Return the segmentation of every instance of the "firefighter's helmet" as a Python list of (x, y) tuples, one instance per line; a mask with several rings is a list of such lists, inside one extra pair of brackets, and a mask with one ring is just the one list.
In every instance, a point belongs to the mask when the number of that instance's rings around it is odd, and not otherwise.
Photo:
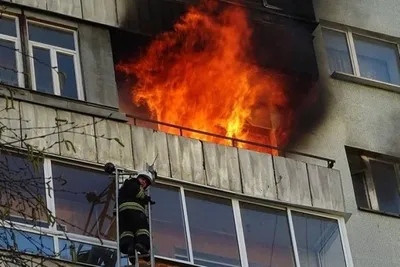
[(143, 178), (147, 180), (149, 186), (152, 185), (155, 179), (155, 175), (152, 172), (148, 171), (141, 171), (137, 173), (136, 178)]

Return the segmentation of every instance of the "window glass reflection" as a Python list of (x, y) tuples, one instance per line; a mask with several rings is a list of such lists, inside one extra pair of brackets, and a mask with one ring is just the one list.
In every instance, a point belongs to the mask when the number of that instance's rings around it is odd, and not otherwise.
[(37, 24), (33, 23), (29, 23), (29, 38), (30, 40), (46, 44), (60, 47), (72, 50), (75, 50), (74, 36), (72, 32), (65, 31), (52, 28)]
[(40, 225), (41, 221), (46, 221), (47, 216), (46, 205), (45, 182), (43, 170), (43, 162), (38, 162), (35, 168), (32, 161), (16, 155), (6, 154), (4, 153), (0, 155), (0, 175), (3, 179), (0, 179), (1, 197), (1, 206), (3, 210), (10, 212), (12, 220), (16, 220), (20, 222)]
[(19, 251), (19, 252), (33, 254), (44, 256), (55, 256), (53, 238), (42, 234), (36, 234), (28, 232), (20, 231), (16, 229), (4, 228), (0, 228), (0, 249), (8, 250), (15, 249)]
[(112, 213), (114, 202), (114, 183), (105, 173), (59, 163), (53, 161), (52, 166), (56, 212), (58, 223), (62, 226), (62, 230), (72, 233), (99, 237), (105, 239), (115, 240), (115, 223)]
[[(180, 192), (178, 188), (157, 185), (151, 188), (151, 192), (152, 198), (157, 202), (156, 205), (152, 206), (152, 228), (155, 254), (161, 256), (189, 261), (189, 257), (187, 249), (187, 245), (184, 221), (183, 216)], [(178, 255), (176, 254), (177, 250), (178, 248), (181, 253)]]
[(322, 30), (326, 50), (328, 55), (329, 65), (331, 73), (335, 71), (346, 73), (353, 74), (353, 71), (349, 51), (346, 36), (346, 34), (341, 32), (336, 31), (323, 28), (323, 31)]
[(8, 35), (10, 36), (17, 37), (16, 23), (14, 18), (9, 18), (2, 16), (0, 16), (0, 34)]
[(243, 228), (248, 259), (250, 267), (276, 267), (283, 266), (287, 267), (294, 266), (294, 259), (286, 211), (272, 209), (244, 203), (240, 203)]
[(231, 201), (229, 200), (208, 196), (186, 191), (186, 203), (187, 207), (189, 224), (195, 264), (210, 266), (241, 266), (240, 262), (235, 225)]
[(54, 71), (52, 67), (50, 56), (50, 50), (36, 47), (33, 47), (33, 53), (35, 73), (36, 90), (41, 92), (53, 94), (54, 93), (52, 72)]
[(292, 212), (292, 216), (300, 262), (301, 266), (314, 267), (344, 267), (346, 266), (338, 222), (336, 220), (319, 217), (296, 212)]
[(16, 59), (15, 43), (11, 41), (8, 41), (0, 39), (0, 83), (1, 83), (13, 86), (18, 86), (18, 73)]
[(400, 84), (400, 73), (399, 56), (397, 48), (395, 44), (385, 42), (354, 34), (353, 37), (361, 76), (364, 77), (398, 85)]
[(57, 52), (58, 76), (59, 74), (60, 80), (59, 78), (60, 86), (60, 91), (62, 96), (78, 99), (75, 70), (74, 58), (72, 55), (68, 55), (61, 53)]
[[(108, 248), (84, 243), (67, 240), (60, 239), (59, 243), (60, 253), (60, 257), (65, 260), (81, 263), (107, 267), (116, 266), (117, 260), (117, 254), (115, 249)], [(122, 264), (126, 264), (126, 260), (121, 262)]]

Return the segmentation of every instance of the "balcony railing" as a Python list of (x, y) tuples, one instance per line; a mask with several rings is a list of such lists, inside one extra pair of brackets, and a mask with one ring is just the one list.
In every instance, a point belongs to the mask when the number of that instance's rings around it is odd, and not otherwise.
[[(159, 125), (165, 126), (176, 130), (167, 132), (176, 135), (194, 138), (192, 134), (195, 134), (212, 138), (214, 142), (232, 146), (233, 147), (243, 148), (243, 145), (250, 147), (266, 149), (277, 152), (284, 157), (288, 153), (292, 154), (306, 157), (319, 160), (326, 162), (328, 168), (333, 168), (335, 163), (334, 159), (323, 157), (301, 152), (291, 150), (279, 147), (266, 144), (259, 143), (225, 136), (213, 133), (207, 132), (163, 122), (137, 116), (126, 114), (131, 124), (141, 127), (151, 128), (155, 130), (160, 130)], [(195, 138), (201, 140), (203, 138)]]

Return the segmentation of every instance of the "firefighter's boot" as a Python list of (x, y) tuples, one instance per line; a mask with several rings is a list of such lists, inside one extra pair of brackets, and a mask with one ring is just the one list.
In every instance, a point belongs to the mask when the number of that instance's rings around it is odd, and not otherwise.
[(136, 250), (140, 253), (140, 258), (147, 262), (150, 261), (150, 256), (149, 252), (143, 244), (137, 243), (135, 246)]

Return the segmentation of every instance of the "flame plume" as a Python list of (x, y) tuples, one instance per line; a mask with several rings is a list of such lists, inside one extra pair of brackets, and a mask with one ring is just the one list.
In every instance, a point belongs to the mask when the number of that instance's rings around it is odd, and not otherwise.
[[(172, 31), (162, 33), (155, 38), (140, 57), (127, 62), (120, 62), (117, 66), (117, 70), (136, 77), (136, 81), (131, 87), (133, 104), (137, 106), (145, 105), (149, 111), (152, 119), (159, 121), (234, 138), (272, 145), (284, 145), (288, 140), (292, 120), (289, 116), (281, 117), (291, 113), (285, 93), (284, 77), (270, 70), (263, 70), (255, 64), (251, 54), (252, 50), (251, 43), (252, 31), (249, 25), (246, 10), (232, 6), (219, 10), (216, 2), (204, 1), (200, 7), (191, 7), (174, 26)], [(224, 143), (224, 141), (196, 133), (185, 132), (186, 136), (215, 142)], [(170, 127), (159, 125), (160, 130), (168, 132), (175, 131)], [(256, 133), (253, 128), (262, 129)]]

